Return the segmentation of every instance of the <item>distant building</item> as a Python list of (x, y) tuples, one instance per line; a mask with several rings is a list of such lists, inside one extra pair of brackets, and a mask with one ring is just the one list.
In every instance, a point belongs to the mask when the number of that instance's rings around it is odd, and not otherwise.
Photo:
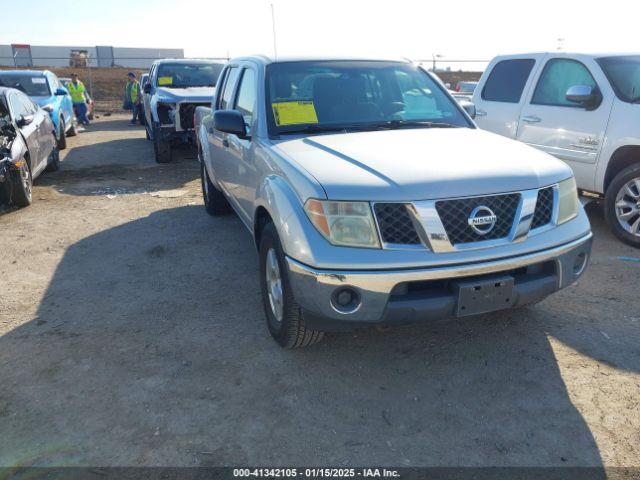
[(184, 49), (129, 48), (106, 46), (39, 46), (24, 44), (13, 44), (11, 45), (0, 45), (0, 66), (19, 67), (82, 67), (86, 66), (97, 67), (109, 67), (118, 66), (132, 68), (148, 68), (154, 60), (165, 58), (184, 58)]

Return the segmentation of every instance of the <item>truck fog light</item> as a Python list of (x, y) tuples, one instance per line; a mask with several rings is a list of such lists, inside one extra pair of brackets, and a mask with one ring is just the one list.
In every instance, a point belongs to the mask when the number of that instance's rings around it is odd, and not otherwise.
[(347, 314), (355, 312), (361, 306), (361, 299), (359, 294), (355, 289), (348, 287), (344, 287), (336, 290), (332, 293), (331, 303), (334, 309), (339, 312)]
[(576, 256), (573, 269), (576, 276), (581, 275), (584, 271), (587, 265), (588, 255), (584, 252), (583, 252)]

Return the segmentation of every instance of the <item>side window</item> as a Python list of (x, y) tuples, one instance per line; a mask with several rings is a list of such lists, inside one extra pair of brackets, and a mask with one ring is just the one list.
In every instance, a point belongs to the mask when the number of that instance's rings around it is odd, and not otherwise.
[(231, 105), (233, 92), (239, 75), (240, 69), (237, 67), (231, 67), (226, 75), (226, 79), (219, 102), (219, 109), (223, 110), (225, 109), (229, 109)]
[(251, 69), (244, 69), (235, 106), (235, 109), (239, 111), (243, 116), (245, 125), (249, 134), (253, 122), (253, 118), (257, 94), (257, 85), (255, 72)]
[(581, 107), (575, 103), (571, 102), (566, 99), (566, 92), (571, 86), (580, 85), (584, 85), (596, 88), (597, 85), (589, 71), (583, 64), (575, 60), (565, 59), (551, 59), (546, 64), (537, 85), (531, 101), (532, 104), (541, 105), (569, 107)]
[(22, 103), (20, 98), (18, 94), (13, 94), (9, 99), (10, 106), (14, 120), (17, 120), (24, 115), (29, 113), (25, 108), (24, 104)]
[(481, 94), (482, 100), (509, 103), (519, 103), (525, 86), (535, 62), (533, 59), (514, 59), (512, 60), (504, 60), (497, 63), (491, 72), (485, 84)]
[(33, 114), (37, 111), (37, 107), (35, 105), (29, 98), (25, 96), (21, 96), (20, 99), (25, 111), (29, 114)]

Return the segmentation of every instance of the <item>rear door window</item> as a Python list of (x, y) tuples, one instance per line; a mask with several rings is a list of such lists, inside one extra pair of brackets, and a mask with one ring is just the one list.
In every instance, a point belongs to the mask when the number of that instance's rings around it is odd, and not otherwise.
[(512, 59), (498, 62), (494, 67), (489, 76), (485, 84), (481, 95), (483, 100), (508, 103), (519, 103), (527, 81), (535, 63), (535, 59)]
[(220, 110), (229, 109), (232, 103), (233, 97), (233, 93), (236, 85), (240, 70), (238, 67), (231, 67), (227, 73), (225, 82), (223, 88), (218, 107)]
[(540, 105), (582, 108), (581, 106), (566, 99), (566, 92), (570, 87), (578, 85), (585, 85), (594, 88), (598, 87), (595, 80), (585, 65), (578, 61), (569, 59), (551, 59), (546, 64), (538, 82), (530, 104)]

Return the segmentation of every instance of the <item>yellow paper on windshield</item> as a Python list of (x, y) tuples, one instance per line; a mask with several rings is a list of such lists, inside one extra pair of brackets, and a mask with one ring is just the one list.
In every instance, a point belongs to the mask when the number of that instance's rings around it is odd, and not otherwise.
[(172, 77), (170, 76), (166, 77), (159, 77), (158, 80), (158, 84), (159, 86), (172, 85), (173, 81)]
[(281, 126), (299, 124), (317, 124), (318, 120), (314, 105), (312, 101), (290, 101), (284, 102), (272, 103), (272, 106), (276, 125)]

